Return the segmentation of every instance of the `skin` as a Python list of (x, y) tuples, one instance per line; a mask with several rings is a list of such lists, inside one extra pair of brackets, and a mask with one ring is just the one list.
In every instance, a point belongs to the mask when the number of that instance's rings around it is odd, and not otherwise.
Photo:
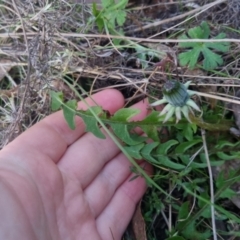
[[(62, 240), (74, 239), (95, 240), (116, 240), (120, 239), (130, 221), (136, 206), (146, 190), (146, 184), (144, 179), (139, 177), (133, 181), (128, 181), (133, 175), (129, 170), (130, 163), (108, 136), (104, 140), (96, 138), (90, 133), (84, 133), (84, 123), (80, 118), (76, 118), (76, 129), (73, 131), (68, 128), (61, 111), (47, 117), (26, 131), (0, 151), (0, 214), (1, 218), (0, 225), (0, 239), (46, 240), (51, 239)], [(124, 105), (124, 99), (120, 92), (113, 90), (105, 90), (94, 95), (94, 100), (105, 109), (113, 113)], [(142, 120), (147, 114), (147, 101), (141, 101), (133, 107), (141, 109), (141, 113), (134, 118), (134, 120)], [(147, 172), (151, 174), (152, 170), (151, 166), (142, 162)], [(85, 104), (80, 102), (79, 109), (86, 109)], [(89, 105), (94, 105), (93, 100), (87, 99)]]

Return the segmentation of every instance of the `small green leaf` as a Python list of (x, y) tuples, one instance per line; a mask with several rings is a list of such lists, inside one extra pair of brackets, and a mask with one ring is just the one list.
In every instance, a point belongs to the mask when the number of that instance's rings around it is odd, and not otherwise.
[(158, 130), (156, 125), (152, 124), (153, 125), (142, 125), (141, 129), (146, 133), (148, 137), (154, 141), (159, 141)]
[(156, 148), (159, 144), (159, 142), (151, 142), (153, 143), (146, 144), (142, 150), (141, 151), (141, 152), (143, 159), (147, 160), (153, 163), (157, 164), (159, 162), (154, 158), (153, 158), (151, 153), (155, 147)]
[(93, 106), (84, 113), (79, 111), (78, 110), (78, 115), (81, 116), (81, 117), (86, 125), (86, 132), (91, 132), (97, 137), (103, 139), (105, 139), (105, 135), (102, 132), (98, 124), (98, 123), (97, 119), (93, 116), (91, 111), (92, 111), (97, 115), (98, 115), (103, 112), (102, 111), (101, 107), (97, 106)]
[(74, 130), (75, 128), (75, 117), (76, 113), (77, 101), (75, 100), (71, 100), (69, 101), (65, 104), (62, 106), (64, 117), (70, 128), (70, 129)]
[(131, 118), (141, 112), (140, 111), (139, 109), (129, 108), (123, 108), (119, 110), (113, 115), (112, 119), (114, 122), (114, 120), (122, 122), (125, 121), (129, 121)]
[(117, 13), (117, 17), (116, 20), (119, 26), (123, 26), (124, 22), (125, 24), (126, 18), (126, 12), (124, 11), (120, 11), (120, 9)]
[(158, 160), (159, 164), (160, 164), (168, 168), (174, 169), (177, 170), (181, 170), (185, 169), (185, 166), (181, 164), (177, 163), (174, 162), (170, 160), (167, 156), (162, 156), (162, 155), (158, 157)]
[(133, 136), (132, 135), (130, 132), (130, 128), (125, 124), (115, 123), (111, 123), (111, 127), (115, 135), (119, 138), (124, 142), (129, 145), (135, 145), (140, 143), (146, 140), (144, 139), (146, 138), (140, 138), (142, 137), (137, 138)]
[(204, 57), (203, 66), (205, 70), (210, 70), (216, 68), (218, 66), (223, 64), (223, 60), (221, 56), (213, 52), (208, 48), (203, 48), (202, 51)]
[(215, 148), (220, 150), (221, 149), (224, 147), (239, 147), (240, 143), (240, 141), (236, 142), (237, 143), (232, 143), (228, 141), (222, 140), (218, 142), (215, 146)]
[(127, 146), (123, 148), (128, 152), (128, 153), (130, 156), (136, 159), (140, 160), (142, 159), (142, 155), (140, 154), (140, 150), (144, 147), (144, 143), (142, 143), (137, 145), (131, 146)]
[(182, 205), (181, 203), (181, 206), (179, 210), (178, 217), (178, 221), (181, 221), (186, 219), (189, 215), (190, 204), (188, 200), (186, 203), (185, 201)]
[(102, 4), (103, 8), (106, 8), (112, 5), (115, 5), (115, 1), (113, 0), (102, 0)]
[(185, 138), (189, 141), (192, 141), (193, 139), (193, 130), (191, 125), (193, 125), (191, 123), (187, 123), (184, 127), (183, 130), (183, 134)]
[(126, 11), (125, 9), (128, 2), (128, 0), (121, 0), (116, 2), (113, 0), (102, 0), (102, 7), (101, 13), (97, 8), (96, 3), (93, 4), (92, 10), (93, 14), (96, 18), (95, 20), (97, 24), (100, 31), (105, 27), (107, 31), (111, 32), (111, 31), (115, 30), (117, 22), (118, 26), (123, 26), (126, 20)]
[(62, 92), (58, 92), (50, 91), (51, 101), (51, 107), (52, 111), (56, 111), (60, 109), (62, 105), (63, 101), (63, 94)]
[(190, 158), (190, 156), (188, 155), (180, 155), (179, 157), (183, 163), (187, 166), (189, 165), (190, 168), (191, 167), (193, 169), (195, 169), (206, 168), (207, 166), (206, 162), (202, 163), (200, 163), (192, 161), (190, 165), (189, 164)]
[(154, 124), (152, 123), (158, 121), (158, 118), (159, 112), (155, 111), (152, 111), (142, 122), (141, 126), (142, 130), (146, 133), (148, 137), (152, 139), (154, 141), (158, 142), (159, 140), (158, 130), (159, 126), (156, 124)]
[(175, 150), (175, 153), (184, 153), (190, 148), (202, 142), (202, 140), (200, 139), (191, 141), (187, 142), (184, 142), (177, 146)]
[(227, 160), (233, 160), (240, 157), (240, 153), (238, 152), (237, 151), (234, 155), (233, 151), (231, 154), (227, 154), (223, 152), (217, 152), (216, 155), (221, 159), (226, 161)]
[(181, 65), (181, 66), (185, 66), (187, 65), (192, 69), (194, 68), (198, 60), (200, 52), (201, 52), (200, 49), (194, 48), (196, 49), (189, 50), (188, 52), (180, 53), (179, 56), (179, 61)]
[(168, 152), (171, 147), (179, 143), (177, 142), (179, 141), (177, 141), (173, 139), (170, 140), (164, 143), (161, 143), (157, 149), (157, 154), (167, 155)]
[[(223, 171), (219, 173), (216, 179), (216, 186), (218, 190), (220, 190), (221, 190), (221, 194), (220, 192), (219, 198), (224, 198), (231, 199), (238, 194), (236, 193), (238, 192), (231, 190), (233, 189), (228, 188), (224, 188), (225, 185), (229, 183), (227, 182), (230, 180), (234, 180), (234, 182), (239, 182), (240, 178), (240, 176), (236, 177), (235, 177), (238, 170), (234, 169), (235, 170), (230, 170), (226, 177), (226, 173)], [(225, 190), (222, 190), (220, 189), (224, 189)]]
[[(211, 211), (210, 204), (202, 211), (201, 216), (207, 219), (211, 218)], [(208, 194), (207, 190), (205, 191), (200, 193), (200, 197), (203, 199), (204, 199), (209, 202), (210, 202), (210, 198)], [(206, 203), (200, 199), (198, 199), (198, 204), (200, 208), (203, 208), (204, 207)]]
[(100, 12), (97, 8), (97, 4), (94, 2), (92, 6), (92, 11), (94, 16), (97, 17), (99, 16)]

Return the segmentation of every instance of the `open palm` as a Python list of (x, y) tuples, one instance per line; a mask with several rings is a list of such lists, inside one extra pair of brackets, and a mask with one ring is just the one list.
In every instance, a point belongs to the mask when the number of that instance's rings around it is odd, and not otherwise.
[[(0, 153), (0, 212), (1, 216), (0, 231), (0, 239), (22, 239), (27, 240), (42, 239), (46, 240), (51, 239), (64, 240), (68, 239), (115, 240), (120, 239), (132, 216), (136, 205), (146, 189), (144, 178), (138, 178), (133, 181), (128, 181), (132, 176), (129, 168), (130, 164), (126, 158), (107, 135), (105, 140), (98, 139), (89, 133), (84, 133), (84, 123), (80, 118), (76, 119), (76, 129), (73, 131), (69, 129), (63, 117), (62, 112), (57, 112), (44, 119), (28, 130), (3, 149)], [(114, 90), (105, 90), (93, 96), (94, 100), (105, 109), (113, 113), (124, 105), (122, 94)], [(142, 102), (134, 106), (141, 109), (141, 113), (135, 119), (142, 119), (147, 113), (146, 103)], [(79, 103), (79, 109), (87, 108), (83, 103)], [(88, 99), (88, 104), (93, 105), (93, 101)], [(151, 167), (147, 165), (147, 170), (151, 171)]]

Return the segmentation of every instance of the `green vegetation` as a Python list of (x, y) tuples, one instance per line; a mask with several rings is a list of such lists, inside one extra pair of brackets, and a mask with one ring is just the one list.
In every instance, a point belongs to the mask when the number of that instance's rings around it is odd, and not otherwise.
[(126, 8), (128, 1), (129, 0), (121, 0), (116, 3), (115, 4), (115, 0), (102, 0), (102, 5), (103, 9), (98, 11), (96, 3), (93, 3), (93, 13), (96, 19), (95, 20), (100, 32), (105, 27), (110, 30), (111, 33), (116, 31), (115, 30), (116, 26), (121, 26), (125, 23), (126, 17)]
[[(191, 39), (209, 39), (210, 35), (210, 30), (207, 22), (202, 22), (201, 25), (190, 29), (188, 32), (188, 37), (185, 33), (178, 39), (185, 40), (189, 39), (189, 42), (180, 42), (179, 45), (180, 48), (190, 48), (190, 50), (179, 54), (179, 61), (182, 66), (187, 66), (192, 69), (196, 67), (201, 54), (202, 54), (204, 59), (202, 65), (204, 70), (211, 70), (223, 64), (222, 56), (212, 51), (213, 50), (224, 53), (229, 50), (229, 43), (224, 41), (218, 42), (191, 42)], [(212, 39), (224, 39), (226, 34), (221, 33)]]

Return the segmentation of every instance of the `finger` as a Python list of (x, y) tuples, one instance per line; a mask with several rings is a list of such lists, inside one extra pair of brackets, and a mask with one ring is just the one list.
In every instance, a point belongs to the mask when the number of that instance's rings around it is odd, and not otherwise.
[(119, 153), (113, 160), (109, 162), (88, 187), (84, 190), (84, 194), (88, 202), (93, 214), (95, 218), (99, 215), (109, 202), (114, 194), (117, 188), (128, 178), (131, 173), (130, 168), (131, 164), (123, 153)]
[[(96, 220), (97, 228), (102, 238), (107, 240), (114, 239), (120, 239), (128, 225), (132, 217), (135, 210), (137, 204), (142, 197), (146, 190), (147, 186), (144, 178), (139, 177), (131, 181), (128, 181), (135, 175), (131, 174), (129, 178), (119, 187), (109, 203), (103, 211)], [(152, 167), (148, 164), (144, 163), (144, 169), (150, 174), (152, 171)]]
[[(68, 126), (64, 118), (62, 111), (59, 111), (53, 114), (52, 114), (41, 121), (22, 134), (15, 140), (4, 148), (3, 152), (12, 154), (12, 149), (20, 156), (24, 156), (29, 152), (33, 153), (33, 156), (38, 154), (39, 151), (42, 156), (46, 156), (51, 158), (54, 162), (58, 162), (60, 157), (63, 155), (69, 145), (70, 145), (83, 135), (85, 131), (85, 127), (84, 123), (81, 118), (77, 117), (76, 120), (76, 130), (71, 130)], [(90, 106), (95, 105), (94, 101), (99, 105), (103, 107), (103, 109), (107, 110), (112, 113), (123, 106), (124, 100), (122, 95), (119, 91), (108, 89), (100, 92), (92, 96), (93, 100), (87, 98), (86, 100)], [(80, 102), (78, 106), (82, 109), (88, 109), (84, 102)]]
[[(95, 178), (102, 169), (106, 163), (114, 158), (118, 154), (120, 150), (107, 134), (105, 140), (97, 138), (91, 133), (86, 133), (82, 138), (78, 139), (75, 143), (70, 146), (62, 158), (58, 165), (61, 171), (72, 177), (77, 178), (81, 183), (83, 188), (87, 187), (90, 182)], [(148, 113), (147, 106), (147, 101), (141, 101), (132, 107), (140, 109), (140, 113), (133, 118), (135, 121), (143, 119)]]

